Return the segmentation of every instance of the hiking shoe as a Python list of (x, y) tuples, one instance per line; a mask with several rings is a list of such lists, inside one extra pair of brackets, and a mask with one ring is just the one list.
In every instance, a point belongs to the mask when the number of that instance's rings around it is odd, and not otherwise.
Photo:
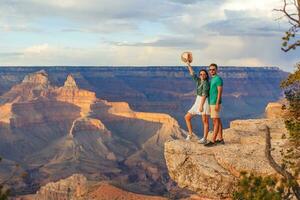
[(188, 134), (185, 140), (188, 141), (192, 140), (191, 139), (191, 136), (189, 135)]
[(204, 138), (200, 139), (198, 142), (201, 144), (206, 144), (207, 142), (208, 141)]
[(207, 147), (212, 147), (217, 145), (216, 142), (213, 142), (211, 141), (205, 144), (203, 145)]
[(214, 143), (219, 144), (225, 145), (224, 139), (220, 140), (216, 140), (216, 142)]

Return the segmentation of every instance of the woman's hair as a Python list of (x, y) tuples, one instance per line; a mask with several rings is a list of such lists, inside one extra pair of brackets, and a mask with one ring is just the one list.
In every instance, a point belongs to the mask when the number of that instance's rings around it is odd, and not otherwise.
[(205, 72), (206, 76), (206, 80), (209, 81), (209, 76), (207, 70), (203, 69), (202, 68), (199, 72), (200, 75), (201, 72)]

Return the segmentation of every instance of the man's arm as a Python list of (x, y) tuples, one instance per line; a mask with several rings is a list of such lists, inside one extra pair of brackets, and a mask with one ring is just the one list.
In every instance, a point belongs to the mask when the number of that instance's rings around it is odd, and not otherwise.
[(220, 106), (220, 101), (222, 94), (223, 86), (219, 86), (217, 87), (218, 93), (216, 104), (216, 111), (219, 111), (220, 107), (219, 104)]

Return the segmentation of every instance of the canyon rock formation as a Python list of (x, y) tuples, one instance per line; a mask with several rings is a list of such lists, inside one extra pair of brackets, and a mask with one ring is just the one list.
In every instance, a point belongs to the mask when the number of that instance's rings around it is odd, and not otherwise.
[(179, 126), (176, 120), (167, 114), (140, 112), (133, 111), (127, 102), (110, 102), (96, 97), (95, 92), (79, 88), (74, 75), (68, 75), (62, 87), (52, 85), (46, 72), (42, 70), (25, 76), (23, 81), (14, 86), (0, 97), (0, 106), (1, 110), (0, 117), (0, 154), (4, 159), (0, 166), (0, 177), (3, 181), (10, 176), (9, 170), (15, 162), (19, 164), (19, 171), (28, 174), (24, 180), (19, 181), (20, 185), (15, 185), (15, 179), (9, 181), (14, 190), (26, 193), (33, 192), (50, 181), (56, 181), (78, 173), (85, 175), (89, 180), (111, 180), (128, 187), (129, 190), (152, 194), (165, 194), (172, 182), (168, 177), (163, 155), (163, 144), (169, 140), (183, 138), (185, 133)]
[(230, 197), (234, 183), (239, 176), (241, 171), (252, 172), (259, 175), (276, 175), (276, 173), (269, 164), (265, 154), (265, 126), (270, 127), (273, 148), (272, 155), (276, 161), (280, 163), (281, 159), (280, 149), (284, 146), (285, 141), (281, 135), (287, 133), (283, 119), (277, 109), (273, 109), (274, 105), (278, 108), (278, 104), (272, 103), (268, 105), (266, 110), (267, 118), (258, 119), (240, 120), (231, 121), (230, 128), (224, 130), (225, 145), (220, 145), (209, 148), (202, 145), (196, 142), (189, 142), (181, 140), (170, 141), (165, 143), (165, 157), (170, 177), (177, 182), (180, 187), (189, 189), (196, 192), (201, 196), (212, 198), (223, 198)]

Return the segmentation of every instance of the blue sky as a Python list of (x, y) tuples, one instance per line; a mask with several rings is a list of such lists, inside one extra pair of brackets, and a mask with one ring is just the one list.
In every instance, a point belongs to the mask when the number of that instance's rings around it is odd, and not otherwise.
[(0, 0), (0, 65), (24, 66), (37, 65), (45, 66), (56, 65), (67, 65), (126, 66), (130, 65), (137, 66), (147, 66), (151, 65), (158, 66), (169, 65), (173, 66), (183, 65), (180, 61), (180, 54), (184, 51), (192, 51), (194, 55), (194, 65), (207, 65), (214, 61), (220, 65), (241, 66), (278, 66), (287, 71), (291, 71), (295, 63), (299, 61), (300, 52), (294, 51), (286, 54), (280, 50), (282, 33), (288, 28), (286, 21), (282, 20), (275, 20), (281, 15), (273, 11), (274, 8), (281, 8), (282, 0), (250, 0), (246, 1), (234, 0), (126, 0), (118, 1), (98, 0)]

